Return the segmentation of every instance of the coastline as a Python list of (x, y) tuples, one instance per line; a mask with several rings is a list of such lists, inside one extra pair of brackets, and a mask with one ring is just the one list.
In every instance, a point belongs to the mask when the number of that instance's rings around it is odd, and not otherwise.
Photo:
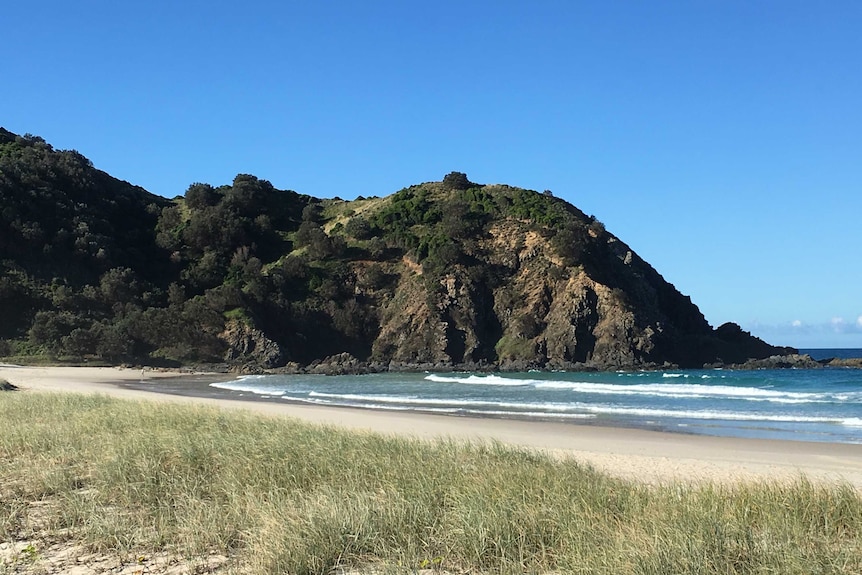
[(393, 412), (256, 400), (228, 399), (207, 392), (209, 383), (230, 380), (233, 375), (196, 372), (145, 371), (143, 382), (147, 389), (141, 389), (141, 371), (137, 369), (72, 367), (25, 367), (0, 364), (0, 376), (19, 388), (17, 393), (40, 392), (96, 393), (123, 399), (198, 404), (228, 409), (242, 409), (272, 416), (287, 416), (318, 424), (337, 426), (363, 432), (372, 432), (430, 440), (443, 438), (481, 443), (494, 442), (541, 451), (562, 458), (571, 458), (617, 477), (650, 483), (681, 482), (708, 482), (730, 484), (746, 481), (791, 481), (804, 476), (813, 481), (844, 481), (862, 490), (862, 445), (716, 437), (567, 423), (448, 416), (410, 412)]

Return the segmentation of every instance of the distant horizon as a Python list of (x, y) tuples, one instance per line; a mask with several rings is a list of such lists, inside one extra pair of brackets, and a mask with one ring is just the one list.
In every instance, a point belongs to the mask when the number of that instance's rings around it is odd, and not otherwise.
[(862, 45), (862, 3), (840, 0), (819, 6), (804, 1), (641, 4), (451, 0), (422, 4), (385, 0), (328, 3), (210, 2), (205, 5), (172, 2), (79, 4), (48, 0), (38, 3), (12, 3), (4, 11), (7, 45), (25, 47), (4, 62), (3, 124), (10, 132), (36, 134), (58, 149), (77, 149), (103, 171), (171, 199), (197, 181), (221, 186), (243, 172), (271, 181), (275, 187), (323, 198), (383, 195), (460, 170), (479, 183), (500, 183), (552, 193), (597, 218), (699, 307), (711, 326), (731, 322), (776, 346), (862, 348), (862, 267), (857, 263), (862, 207), (862, 76), (857, 71)]
[(862, 350), (862, 348), (837, 348), (831, 347), (821, 348), (815, 347), (813, 348), (798, 348), (796, 349), (803, 350)]

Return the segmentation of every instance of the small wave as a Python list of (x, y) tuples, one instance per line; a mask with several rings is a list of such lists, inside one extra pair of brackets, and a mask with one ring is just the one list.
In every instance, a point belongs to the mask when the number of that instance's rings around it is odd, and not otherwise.
[[(464, 415), (502, 417), (513, 417), (533, 419), (540, 418), (546, 419), (573, 420), (593, 419), (597, 415), (589, 413), (559, 413), (544, 411), (514, 411), (473, 409), (469, 407), (449, 407), (437, 405), (404, 405), (385, 403), (367, 403), (360, 406), (364, 409), (387, 411), (397, 411), (404, 412), (408, 411), (450, 415)], [(322, 397), (307, 397), (305, 398), (290, 398), (291, 400), (314, 405), (336, 406), (345, 404)]]
[(465, 412), (474, 415), (497, 416), (503, 417), (517, 415), (515, 416), (530, 418), (546, 418), (570, 420), (590, 419), (594, 419), (597, 415), (589, 413), (558, 413), (541, 411), (535, 412), (522, 412), (500, 411), (489, 411), (469, 410)]
[(645, 395), (672, 398), (724, 398), (784, 402), (790, 403), (820, 402), (831, 398), (827, 394), (802, 392), (783, 392), (751, 387), (742, 387), (715, 385), (663, 383), (626, 385), (584, 382), (550, 381), (535, 382), (536, 389), (567, 390), (582, 393), (617, 395)]
[(245, 378), (230, 382), (218, 382), (209, 384), (210, 387), (232, 391), (246, 392), (260, 395), (277, 396), (281, 396), (285, 395), (285, 391), (263, 386), (246, 383), (242, 382), (247, 380)]
[(459, 408), (486, 408), (505, 409), (507, 414), (519, 411), (532, 410), (538, 413), (561, 413), (582, 411), (581, 404), (514, 402), (458, 399), (428, 398), (422, 398), (414, 396), (397, 396), (370, 394), (338, 394), (312, 391), (308, 394), (308, 398), (319, 398), (335, 401), (349, 401), (365, 403), (374, 403), (411, 406), (449, 406)]
[(772, 415), (768, 414), (713, 411), (681, 411), (654, 409), (631, 408), (607, 406), (584, 406), (587, 411), (598, 414), (619, 415), (627, 415), (643, 417), (708, 420), (747, 421), (760, 421), (794, 423), (840, 423), (847, 424), (845, 419), (814, 416), (806, 416), (779, 414)]
[(524, 386), (532, 384), (533, 380), (512, 379), (494, 375), (480, 376), (476, 375), (462, 376), (443, 376), (431, 374), (425, 377), (426, 380), (441, 383), (456, 383), (470, 385), (516, 386)]
[[(439, 383), (456, 383), (468, 385), (478, 385), (520, 387), (530, 386), (540, 390), (566, 390), (579, 393), (632, 396), (649, 396), (673, 399), (735, 399), (753, 401), (765, 401), (785, 404), (826, 403), (837, 400), (861, 399), (862, 394), (854, 397), (849, 394), (836, 395), (823, 393), (780, 391), (756, 387), (713, 385), (706, 383), (653, 383), (631, 384), (601, 383), (582, 381), (523, 379), (508, 378), (494, 375), (483, 376), (471, 375), (444, 376), (431, 374), (424, 379)], [(661, 377), (688, 377), (688, 374), (666, 373)], [(709, 375), (701, 375), (701, 380), (714, 377)]]
[(263, 374), (249, 374), (247, 375), (243, 375), (237, 378), (236, 381), (250, 381), (264, 379), (270, 377), (270, 376)]

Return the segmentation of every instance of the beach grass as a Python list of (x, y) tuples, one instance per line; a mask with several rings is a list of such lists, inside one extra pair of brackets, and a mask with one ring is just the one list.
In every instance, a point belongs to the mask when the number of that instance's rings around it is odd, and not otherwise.
[(743, 484), (649, 485), (612, 478), (580, 464), (498, 444), (470, 444), (459, 441), (425, 441), (329, 428), (287, 419), (204, 407), (128, 401), (85, 395), (6, 393), (0, 395), (0, 541), (30, 541), (33, 555), (55, 540), (74, 540), (93, 553), (133, 555), (166, 551), (189, 559), (215, 553), (230, 557), (219, 573), (415, 573), (425, 569), (449, 573), (793, 574), (862, 573), (862, 497), (849, 485), (808, 482)]

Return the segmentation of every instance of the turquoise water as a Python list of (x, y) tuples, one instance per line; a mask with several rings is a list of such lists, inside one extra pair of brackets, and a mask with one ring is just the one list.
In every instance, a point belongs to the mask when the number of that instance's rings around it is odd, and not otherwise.
[(211, 385), (238, 397), (379, 410), (414, 411), (450, 415), (527, 419), (585, 424), (622, 426), (684, 433), (862, 444), (862, 369), (827, 368), (810, 370), (696, 370), (602, 373), (537, 372), (502, 374), (450, 373), (380, 374), (353, 376), (270, 375), (249, 377)]

